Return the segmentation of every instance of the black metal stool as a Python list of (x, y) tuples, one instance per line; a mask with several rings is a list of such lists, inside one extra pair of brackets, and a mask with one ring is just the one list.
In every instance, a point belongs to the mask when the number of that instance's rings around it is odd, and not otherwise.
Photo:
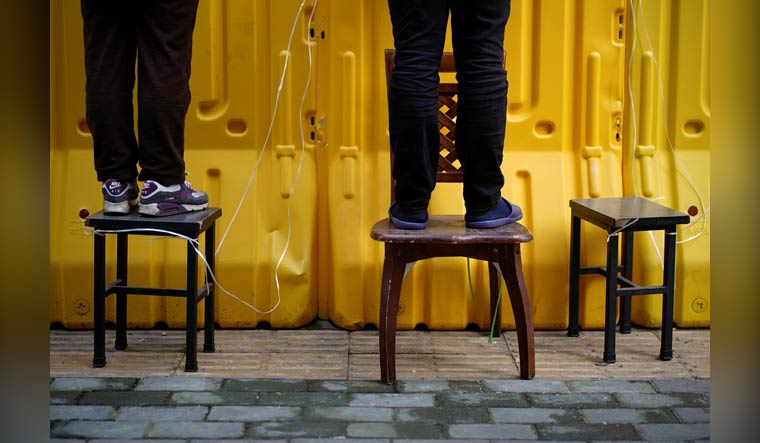
[[(214, 352), (214, 285), (210, 275), (214, 271), (215, 261), (215, 222), (221, 215), (221, 208), (208, 208), (204, 210), (184, 214), (157, 218), (139, 216), (136, 210), (125, 216), (106, 216), (101, 211), (86, 218), (85, 225), (95, 229), (94, 242), (94, 349), (93, 367), (102, 367), (106, 366), (105, 345), (105, 298), (112, 294), (117, 295), (116, 316), (116, 335), (115, 348), (120, 351), (127, 348), (126, 326), (128, 294), (183, 297), (187, 299), (186, 324), (186, 358), (185, 371), (192, 372), (197, 371), (197, 303), (205, 297), (204, 352)], [(206, 269), (206, 279), (208, 284), (198, 290), (198, 256), (191, 241), (187, 241), (187, 285), (186, 289), (152, 288), (127, 286), (128, 235), (173, 236), (169, 233), (174, 233), (196, 240), (205, 231), (205, 257), (210, 269)], [(117, 237), (117, 249), (116, 280), (107, 285), (105, 279), (105, 237), (110, 231), (137, 230), (140, 231), (114, 233)]]
[[(662, 317), (662, 330), (660, 360), (672, 360), (672, 337), (675, 269), (676, 225), (688, 223), (690, 219), (688, 215), (639, 197), (618, 198), (570, 199), (570, 206), (572, 210), (570, 264), (569, 315), (568, 336), (579, 336), (579, 286), (581, 274), (598, 274), (606, 276), (605, 329), (603, 361), (609, 363), (616, 362), (615, 345), (615, 320), (618, 296), (620, 298), (620, 333), (631, 333), (631, 311), (630, 297), (636, 295), (663, 294)], [(665, 230), (663, 286), (640, 286), (632, 281), (633, 241), (634, 231)], [(607, 266), (580, 266), (580, 224), (581, 218), (608, 231), (607, 254)], [(622, 267), (618, 263), (618, 235), (623, 233), (622, 250)]]

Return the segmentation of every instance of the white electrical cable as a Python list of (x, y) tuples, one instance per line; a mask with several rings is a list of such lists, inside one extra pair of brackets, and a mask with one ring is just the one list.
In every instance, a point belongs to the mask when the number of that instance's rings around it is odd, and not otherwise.
[[(275, 267), (274, 275), (277, 291), (277, 301), (269, 310), (262, 311), (224, 288), (217, 280), (204, 255), (199, 249), (199, 241), (173, 231), (149, 228), (139, 228), (115, 230), (93, 230), (95, 235), (127, 233), (155, 233), (183, 239), (188, 241), (204, 263), (209, 275), (217, 287), (223, 292), (259, 314), (263, 315), (271, 313), (278, 308), (281, 302), (280, 286), (278, 274), (279, 268), (289, 247), (292, 229), (291, 210), (291, 203), (301, 171), (305, 152), (305, 138), (303, 128), (303, 107), (311, 82), (313, 61), (312, 56), (312, 45), (311, 38), (307, 36), (308, 42), (307, 47), (309, 66), (307, 79), (299, 108), (299, 129), (301, 137), (301, 155), (291, 189), (287, 207), (288, 219), (287, 241)], [(286, 50), (284, 63), (277, 91), (272, 115), (262, 148), (239, 203), (214, 253), (218, 254), (246, 198), (248, 192), (252, 184), (269, 142), (274, 124), (284, 83), (291, 51), (292, 42), (299, 19), (304, 9), (306, 0), (302, 0), (293, 22)], [(311, 27), (318, 2), (314, 0), (309, 18), (308, 27)], [(207, 281), (204, 285), (208, 285)]]
[[(642, 0), (638, 0), (639, 12), (641, 19), (642, 27), (655, 68), (658, 81), (660, 104), (662, 108), (662, 116), (667, 144), (679, 168), (679, 172), (683, 175), (689, 185), (695, 193), (699, 203), (701, 213), (699, 217), (679, 230), (687, 230), (700, 221), (702, 222), (701, 230), (696, 234), (686, 239), (677, 241), (680, 244), (696, 239), (703, 234), (706, 228), (706, 215), (711, 208), (705, 208), (702, 196), (676, 151), (669, 134), (669, 130), (667, 122), (667, 109), (665, 104), (664, 89), (661, 72), (655, 55), (654, 48), (649, 37), (645, 16), (643, 9)], [(631, 11), (630, 15), (633, 27), (632, 32), (632, 42), (628, 66), (628, 77), (627, 86), (631, 109), (632, 139), (631, 162), (631, 179), (633, 183), (634, 195), (638, 196), (639, 192), (635, 175), (636, 152), (638, 147), (635, 104), (632, 87), (632, 64), (638, 38), (638, 33), (636, 17), (637, 12), (632, 0), (628, 0)], [(662, 255), (652, 232), (649, 230), (649, 235), (661, 265), (664, 270), (664, 263)]]

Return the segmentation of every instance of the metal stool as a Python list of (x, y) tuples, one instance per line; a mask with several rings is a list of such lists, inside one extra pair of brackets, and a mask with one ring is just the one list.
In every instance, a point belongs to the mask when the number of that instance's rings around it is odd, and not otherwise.
[[(215, 241), (214, 236), (215, 222), (221, 215), (221, 208), (208, 208), (204, 210), (185, 214), (156, 218), (139, 216), (136, 211), (124, 216), (107, 216), (100, 212), (87, 217), (84, 224), (98, 231), (142, 230), (137, 232), (117, 232), (117, 249), (116, 280), (107, 285), (105, 281), (105, 237), (109, 232), (103, 232), (94, 236), (94, 350), (93, 367), (102, 367), (106, 366), (105, 345), (105, 298), (112, 294), (116, 294), (116, 334), (115, 349), (122, 350), (127, 348), (126, 326), (128, 294), (183, 297), (187, 299), (186, 324), (186, 358), (185, 371), (192, 372), (197, 371), (197, 303), (205, 298), (204, 352), (214, 352), (214, 285), (210, 275), (214, 271), (215, 261)], [(127, 286), (128, 235), (172, 236), (168, 233), (150, 230), (168, 231), (196, 240), (205, 231), (205, 257), (210, 269), (206, 270), (207, 285), (198, 290), (197, 254), (191, 242), (187, 240), (187, 285), (186, 289), (151, 288)]]
[[(610, 364), (616, 362), (615, 345), (615, 326), (617, 299), (620, 296), (620, 333), (631, 333), (630, 297), (636, 295), (663, 294), (661, 347), (659, 358), (663, 360), (672, 360), (672, 339), (675, 268), (676, 225), (689, 223), (689, 215), (638, 197), (618, 198), (602, 198), (569, 200), (572, 211), (571, 232), (568, 336), (577, 337), (579, 333), (579, 286), (581, 274), (598, 274), (606, 276), (605, 327), (603, 361)], [(633, 235), (635, 231), (648, 231), (665, 230), (663, 285), (656, 286), (640, 286), (632, 281)], [(580, 266), (580, 224), (581, 218), (607, 231), (607, 266)], [(618, 262), (618, 236), (623, 233), (622, 250), (622, 267)]]

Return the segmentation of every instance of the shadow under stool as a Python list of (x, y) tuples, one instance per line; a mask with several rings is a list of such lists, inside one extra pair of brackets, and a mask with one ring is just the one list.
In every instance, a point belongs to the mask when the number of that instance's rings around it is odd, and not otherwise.
[[(101, 211), (86, 218), (84, 225), (95, 229), (94, 242), (94, 349), (93, 367), (102, 367), (106, 366), (105, 343), (105, 299), (112, 294), (116, 294), (116, 333), (115, 348), (120, 351), (127, 348), (126, 324), (127, 320), (127, 295), (145, 295), (181, 297), (186, 299), (186, 355), (185, 372), (197, 372), (197, 303), (205, 298), (204, 335), (203, 352), (214, 352), (214, 284), (211, 276), (215, 267), (215, 222), (221, 215), (221, 208), (208, 208), (200, 211), (164, 217), (150, 217), (140, 216), (135, 209), (129, 214), (121, 216), (108, 216)], [(187, 239), (187, 287), (179, 289), (129, 286), (127, 282), (128, 268), (128, 235), (143, 235), (173, 237), (177, 234), (196, 241), (205, 232), (206, 279), (207, 284), (198, 289), (198, 255), (192, 242)], [(116, 262), (116, 280), (106, 285), (105, 264), (106, 251), (105, 242), (106, 235), (117, 235)]]
[[(662, 332), (659, 359), (672, 360), (672, 339), (677, 225), (689, 223), (689, 215), (638, 197), (613, 198), (573, 199), (569, 203), (572, 212), (571, 229), (569, 302), (569, 317), (568, 336), (579, 337), (579, 294), (580, 274), (596, 274), (606, 276), (604, 353), (603, 362), (610, 363), (616, 362), (615, 343), (615, 325), (618, 297), (620, 301), (620, 332), (626, 334), (631, 332), (631, 296), (662, 294)], [(643, 286), (632, 282), (634, 232), (639, 231), (661, 231), (665, 233), (663, 285)], [(606, 266), (580, 266), (581, 231), (579, 227), (582, 219), (604, 229), (608, 233)], [(622, 243), (622, 263), (618, 263), (619, 244)], [(619, 241), (621, 233), (623, 238)]]

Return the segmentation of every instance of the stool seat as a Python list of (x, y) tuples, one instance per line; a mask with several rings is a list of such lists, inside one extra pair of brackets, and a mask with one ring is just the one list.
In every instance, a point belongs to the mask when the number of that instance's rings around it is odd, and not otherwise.
[[(569, 304), (568, 336), (578, 336), (580, 331), (579, 320), (579, 296), (580, 274), (598, 274), (606, 277), (605, 304), (605, 331), (603, 361), (609, 363), (616, 362), (615, 345), (615, 324), (618, 302), (620, 297), (620, 333), (631, 333), (631, 296), (663, 294), (660, 360), (670, 360), (672, 355), (673, 300), (674, 296), (676, 235), (676, 225), (689, 223), (690, 218), (687, 214), (639, 197), (575, 199), (569, 203), (572, 212), (571, 229)], [(632, 281), (634, 232), (660, 230), (665, 231), (663, 284), (654, 286), (639, 285)], [(607, 266), (580, 266), (581, 220), (589, 222), (607, 231)], [(618, 237), (622, 234), (622, 263), (618, 264), (619, 244)]]
[[(186, 352), (185, 371), (192, 372), (197, 371), (197, 303), (205, 298), (204, 335), (203, 352), (214, 352), (214, 285), (211, 278), (215, 267), (215, 222), (221, 215), (221, 208), (207, 208), (203, 210), (163, 217), (140, 216), (136, 208), (126, 215), (107, 215), (100, 211), (86, 218), (84, 225), (95, 229), (94, 242), (94, 348), (93, 367), (102, 367), (106, 366), (105, 343), (105, 299), (112, 294), (116, 294), (116, 350), (127, 349), (126, 325), (127, 313), (127, 295), (175, 296), (186, 298)], [(179, 235), (186, 238), (187, 248), (187, 258), (186, 287), (177, 289), (170, 288), (138, 287), (128, 285), (128, 235), (143, 235), (173, 237)], [(107, 235), (117, 235), (116, 268), (116, 280), (106, 285), (105, 276), (105, 239)], [(194, 243), (203, 232), (205, 237), (206, 285), (198, 289), (198, 255)]]
[(635, 220), (637, 221), (625, 230), (635, 231), (660, 229), (677, 224), (689, 223), (689, 215), (639, 197), (623, 197), (621, 198), (598, 198), (570, 200), (570, 207), (579, 217), (610, 232), (621, 228)]

